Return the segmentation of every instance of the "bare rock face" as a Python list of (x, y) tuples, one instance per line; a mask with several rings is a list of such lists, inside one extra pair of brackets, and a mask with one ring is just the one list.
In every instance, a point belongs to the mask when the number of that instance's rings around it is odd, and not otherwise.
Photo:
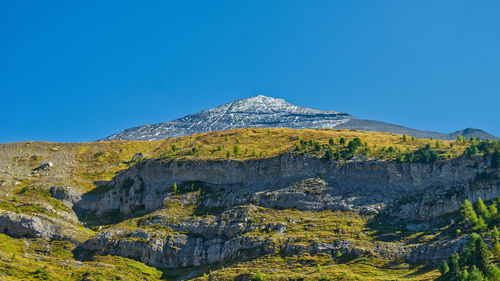
[(254, 225), (249, 219), (249, 214), (256, 209), (255, 205), (228, 210), (218, 217), (196, 218), (176, 222), (172, 222), (170, 217), (156, 216), (141, 223), (143, 226), (152, 225), (160, 225), (170, 227), (172, 232), (164, 232), (139, 229), (132, 230), (122, 229), (105, 230), (83, 244), (79, 249), (81, 257), (90, 251), (102, 254), (110, 254), (123, 256), (139, 260), (147, 264), (159, 267), (172, 268), (207, 265), (237, 258), (255, 257), (276, 251), (273, 239), (269, 238), (242, 236), (240, 234), (266, 227), (268, 225)]
[(150, 265), (166, 268), (173, 268), (208, 265), (243, 258), (253, 258), (267, 254), (279, 252), (286, 255), (306, 253), (315, 254), (323, 253), (335, 256), (339, 254), (349, 254), (357, 256), (367, 254), (384, 258), (404, 258), (410, 248), (403, 245), (391, 245), (381, 242), (377, 242), (368, 249), (353, 241), (345, 240), (333, 242), (320, 242), (307, 245), (301, 241), (287, 240), (287, 244), (281, 245), (272, 236), (258, 235), (245, 235), (251, 232), (255, 233), (274, 232), (277, 236), (287, 232), (287, 223), (269, 223), (262, 220), (253, 220), (253, 213), (257, 210), (256, 206), (249, 205), (232, 208), (215, 217), (195, 218), (177, 221), (167, 216), (157, 215), (140, 222), (140, 226), (164, 226), (172, 230), (168, 232), (143, 229), (109, 229), (100, 233), (80, 246), (78, 250), (80, 256), (84, 256), (90, 252), (104, 255), (109, 254), (118, 255), (136, 259)]
[[(85, 194), (75, 206), (80, 209), (101, 216), (112, 211), (118, 211), (124, 215), (130, 214), (135, 210), (140, 209), (149, 212), (160, 208), (171, 191), (171, 187), (174, 182), (178, 184), (193, 182), (200, 182), (212, 191), (206, 195), (201, 203), (208, 208), (229, 208), (233, 206), (251, 204), (274, 208), (295, 208), (303, 210), (346, 210), (377, 213), (383, 210), (392, 211), (393, 215), (409, 220), (424, 220), (457, 210), (464, 199), (468, 199), (474, 202), (478, 196), (486, 200), (500, 196), (500, 183), (497, 169), (488, 168), (489, 160), (479, 156), (471, 158), (462, 157), (448, 161), (429, 164), (358, 160), (344, 162), (326, 161), (314, 157), (291, 154), (274, 157), (276, 158), (239, 161), (164, 161), (148, 160), (132, 167), (119, 175), (106, 184), (110, 187), (106, 192), (98, 194)], [(498, 179), (491, 181), (481, 181), (481, 177), (486, 174)]]
[(438, 241), (433, 243), (421, 245), (413, 249), (405, 258), (410, 262), (414, 262), (434, 260), (434, 261), (438, 260), (445, 259), (454, 253), (460, 253), (465, 248), (465, 244), (467, 240), (464, 236), (463, 238), (450, 240), (451, 241)]
[(50, 188), (51, 196), (61, 201), (67, 205), (71, 208), (74, 204), (80, 200), (81, 200), (81, 193), (75, 191), (73, 188), (65, 186), (54, 186)]
[(0, 231), (13, 237), (28, 238), (61, 239), (60, 229), (56, 226), (47, 221), (41, 219), (36, 217), (22, 214), (17, 214), (9, 211), (5, 211), (0, 213)]

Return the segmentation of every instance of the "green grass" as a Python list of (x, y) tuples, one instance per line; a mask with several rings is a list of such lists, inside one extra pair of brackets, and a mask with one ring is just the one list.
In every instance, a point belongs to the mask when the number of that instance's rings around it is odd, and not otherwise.
[(432, 280), (438, 277), (439, 273), (435, 270), (424, 265), (417, 265), (411, 266), (403, 262), (390, 262), (368, 257), (353, 259), (345, 263), (341, 263), (337, 260), (328, 255), (323, 254), (313, 255), (306, 254), (285, 257), (281, 257), (277, 255), (271, 255), (249, 261), (236, 263), (231, 265), (227, 265), (198, 278), (197, 280), (231, 280), (238, 276), (248, 276), (251, 278), (262, 276), (264, 280), (377, 280)]

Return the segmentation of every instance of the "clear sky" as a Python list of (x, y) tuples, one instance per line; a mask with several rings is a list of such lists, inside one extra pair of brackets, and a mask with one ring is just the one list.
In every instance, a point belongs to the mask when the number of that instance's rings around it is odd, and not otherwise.
[(92, 141), (133, 126), (164, 122), (238, 99), (260, 94), (285, 99), (297, 105), (348, 112), (358, 118), (380, 120), (419, 129), (449, 132), (468, 127), (480, 128), (500, 137), (500, 1), (332, 1), (255, 1), (0, 1), (0, 142), (35, 140), (73, 142)]

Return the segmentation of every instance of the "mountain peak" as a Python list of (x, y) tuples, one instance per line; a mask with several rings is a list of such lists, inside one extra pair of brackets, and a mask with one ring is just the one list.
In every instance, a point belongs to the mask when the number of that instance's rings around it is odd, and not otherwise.
[(251, 97), (242, 99), (234, 101), (216, 108), (213, 110), (221, 109), (228, 110), (228, 112), (257, 112), (261, 113), (266, 112), (270, 113), (273, 112), (284, 112), (296, 110), (298, 107), (288, 102), (283, 99), (278, 99), (261, 95)]
[(220, 106), (183, 117), (169, 122), (152, 125), (146, 125), (139, 127), (128, 129), (105, 138), (104, 140), (115, 140), (119, 139), (134, 140), (156, 140), (171, 137), (175, 137), (197, 133), (204, 132), (250, 127), (258, 127), (262, 128), (273, 127), (302, 128), (333, 128), (340, 124), (356, 118), (346, 113), (331, 111), (313, 109), (294, 105), (282, 99), (273, 98), (262, 95), (259, 95), (234, 101)]
[(321, 110), (298, 106), (290, 103), (283, 99), (274, 98), (262, 95), (257, 95), (228, 103), (220, 106), (183, 117), (169, 122), (151, 125), (146, 125), (121, 131), (102, 140), (155, 140), (204, 132), (228, 130), (230, 129), (255, 127), (262, 128), (278, 127), (295, 128), (322, 128), (353, 129), (369, 131), (390, 132), (424, 138), (454, 139), (459, 134), (466, 136), (475, 135), (485, 138), (494, 139), (495, 137), (479, 130), (469, 128), (464, 130), (449, 134), (416, 130), (392, 124), (370, 120), (360, 120), (346, 113), (329, 110)]

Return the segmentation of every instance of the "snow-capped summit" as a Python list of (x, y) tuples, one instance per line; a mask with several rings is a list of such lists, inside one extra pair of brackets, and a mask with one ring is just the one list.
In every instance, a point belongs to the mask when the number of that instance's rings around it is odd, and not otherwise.
[(212, 109), (206, 110), (177, 119), (169, 122), (151, 125), (146, 125), (125, 130), (108, 137), (102, 140), (116, 140), (120, 139), (129, 140), (154, 140), (175, 137), (197, 133), (248, 127), (277, 127), (300, 128), (331, 128), (355, 118), (348, 114), (335, 111), (326, 111), (307, 108), (294, 105), (284, 100), (259, 95), (253, 97), (237, 100), (227, 104), (222, 105)]
[[(227, 130), (237, 128), (255, 127), (319, 128), (356, 129), (370, 131), (393, 132), (412, 136), (447, 139), (455, 139), (458, 132), (447, 134), (416, 130), (392, 124), (376, 121), (358, 119), (346, 113), (329, 110), (318, 110), (294, 105), (282, 99), (278, 99), (260, 95), (239, 100), (164, 123), (140, 126), (122, 131), (107, 137), (102, 140), (155, 140), (212, 131)], [(470, 129), (471, 135), (479, 136), (483, 138), (496, 138), (480, 130)]]

